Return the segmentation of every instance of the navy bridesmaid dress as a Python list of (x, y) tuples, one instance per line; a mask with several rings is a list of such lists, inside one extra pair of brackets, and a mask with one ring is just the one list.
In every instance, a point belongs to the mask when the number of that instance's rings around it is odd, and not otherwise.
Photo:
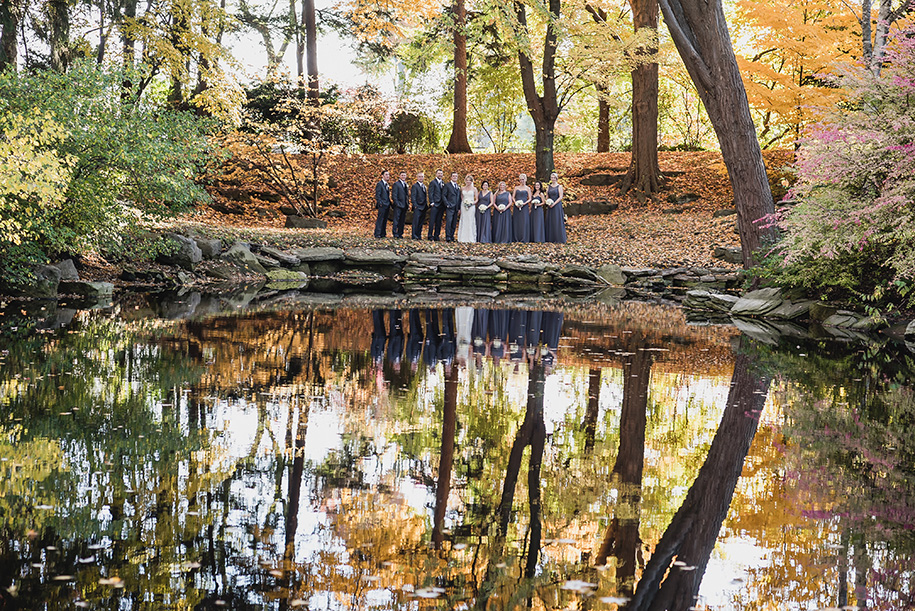
[(534, 195), (531, 202), (530, 223), (530, 241), (537, 243), (545, 242), (544, 209), (543, 205), (535, 205), (539, 203), (542, 204), (542, 199), (540, 195)]
[(548, 187), (547, 195), (548, 199), (552, 199), (556, 202), (554, 206), (545, 210), (545, 237), (547, 242), (560, 243), (566, 243), (567, 238), (564, 215), (561, 201), (557, 201), (559, 197), (559, 188), (552, 185)]
[[(494, 243), (508, 243), (512, 241), (512, 218), (510, 208), (502, 212), (496, 208), (493, 210), (492, 225), (492, 238)], [(511, 201), (511, 195), (507, 192), (496, 194), (495, 201), (496, 205), (504, 205), (509, 206), (513, 205)]]
[[(513, 202), (512, 223), (513, 242), (531, 242), (531, 231), (530, 206), (526, 205), (519, 208)], [(529, 192), (527, 189), (519, 189), (519, 194), (524, 196), (517, 198), (526, 200)]]
[(479, 199), (479, 203), (476, 208), (476, 216), (477, 238), (477, 243), (492, 243), (492, 208), (487, 208), (484, 213), (479, 210), (479, 205), (489, 205), (492, 199), (492, 191), (484, 195), (480, 195)]

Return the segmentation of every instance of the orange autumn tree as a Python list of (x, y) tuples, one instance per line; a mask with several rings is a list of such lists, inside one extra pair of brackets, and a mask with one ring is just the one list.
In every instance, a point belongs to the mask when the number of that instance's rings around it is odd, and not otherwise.
[(853, 55), (860, 46), (860, 28), (856, 18), (841, 0), (804, 0), (792, 3), (776, 3), (769, 0), (737, 0), (734, 19), (737, 56), (750, 104), (758, 124), (760, 144), (766, 149), (798, 139), (804, 125), (818, 117), (819, 109), (834, 106), (844, 98), (845, 91), (827, 81), (828, 77), (841, 71), (841, 66), (855, 62)]

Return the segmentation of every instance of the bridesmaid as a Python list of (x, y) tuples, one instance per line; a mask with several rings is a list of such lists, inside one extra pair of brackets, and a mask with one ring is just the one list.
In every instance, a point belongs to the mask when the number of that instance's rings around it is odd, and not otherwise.
[(550, 178), (551, 182), (547, 190), (547, 208), (545, 212), (545, 237), (547, 242), (562, 243), (566, 243), (567, 239), (564, 214), (562, 204), (564, 193), (563, 187), (558, 182), (558, 176), (554, 171)]
[(492, 200), (493, 195), (490, 189), (488, 181), (484, 180), (481, 184), (481, 188), (478, 195), (476, 211), (477, 243), (492, 243), (492, 209), (493, 205)]
[(494, 199), (494, 207), (492, 221), (492, 237), (494, 243), (508, 243), (512, 241), (512, 214), (509, 209), (512, 207), (511, 194), (507, 192), (505, 181), (499, 183), (497, 192)]
[[(527, 178), (526, 174), (519, 174), (519, 185), (513, 190), (512, 199), (515, 204), (512, 215), (513, 242), (531, 242), (530, 227), (530, 206), (531, 192), (526, 183)], [(523, 202), (520, 206), (517, 202)]]
[(531, 199), (531, 211), (530, 215), (531, 235), (531, 242), (540, 243), (545, 242), (544, 211), (543, 207), (545, 197), (542, 182), (538, 181), (534, 185), (534, 190)]

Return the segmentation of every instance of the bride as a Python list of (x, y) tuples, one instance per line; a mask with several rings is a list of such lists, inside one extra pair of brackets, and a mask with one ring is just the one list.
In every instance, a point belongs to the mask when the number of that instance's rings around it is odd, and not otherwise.
[(478, 199), (478, 192), (474, 185), (473, 177), (469, 174), (465, 179), (465, 185), (461, 190), (461, 201), (460, 216), (456, 239), (459, 242), (475, 242), (477, 234), (476, 221), (475, 217), (476, 213), (475, 207)]

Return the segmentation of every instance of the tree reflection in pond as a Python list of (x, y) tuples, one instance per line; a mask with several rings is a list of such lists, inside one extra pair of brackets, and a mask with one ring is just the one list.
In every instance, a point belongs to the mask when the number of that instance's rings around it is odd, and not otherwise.
[[(71, 608), (76, 601), (111, 609), (474, 608), (686, 609), (696, 604), (717, 609), (798, 608), (847, 604), (899, 610), (911, 606), (912, 443), (911, 362), (894, 352), (888, 362), (815, 344), (796, 349), (761, 348), (744, 341), (735, 357), (731, 327), (688, 327), (679, 310), (625, 302), (618, 307), (536, 312), (502, 309), (279, 310), (180, 322), (80, 313), (66, 330), (8, 334), (0, 361), (0, 583), (4, 604), (20, 608)], [(778, 391), (767, 405), (768, 372), (776, 374)]]

